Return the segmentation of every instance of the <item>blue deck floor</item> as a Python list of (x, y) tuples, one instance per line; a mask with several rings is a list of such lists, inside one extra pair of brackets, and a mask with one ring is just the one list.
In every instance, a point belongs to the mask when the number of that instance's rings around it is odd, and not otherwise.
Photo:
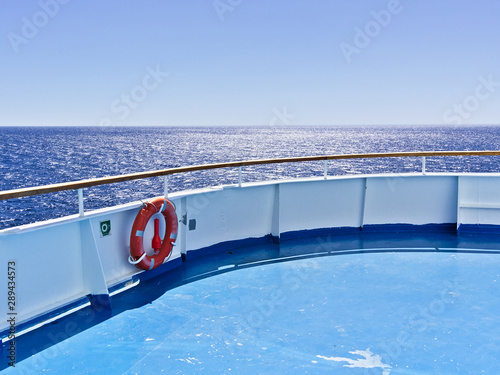
[(17, 368), (6, 368), (4, 373), (85, 374), (315, 374), (495, 374), (500, 370), (500, 250), (499, 236), (459, 238), (451, 233), (411, 234), (372, 233), (312, 238), (236, 249), (191, 260), (167, 275), (148, 280), (127, 292), (112, 297), (113, 313), (98, 313), (88, 308), (20, 337), (17, 343)]

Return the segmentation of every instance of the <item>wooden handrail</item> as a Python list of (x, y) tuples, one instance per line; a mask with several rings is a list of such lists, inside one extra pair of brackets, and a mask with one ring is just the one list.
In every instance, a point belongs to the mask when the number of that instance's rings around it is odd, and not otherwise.
[(17, 189), (2, 191), (0, 193), (0, 200), (5, 200), (22, 197), (45, 194), (62, 191), (79, 189), (108, 184), (181, 173), (212, 169), (240, 167), (256, 165), (284, 163), (289, 163), (313, 161), (349, 159), (403, 157), (449, 156), (487, 156), (500, 155), (500, 151), (426, 151), (422, 152), (404, 152), (382, 153), (352, 154), (315, 156), (253, 160), (198, 165), (143, 172), (98, 178), (48, 185)]

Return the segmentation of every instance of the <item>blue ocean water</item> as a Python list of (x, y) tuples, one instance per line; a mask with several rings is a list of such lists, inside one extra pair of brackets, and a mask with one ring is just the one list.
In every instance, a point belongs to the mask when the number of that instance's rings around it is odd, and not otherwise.
[[(371, 152), (446, 150), (498, 150), (500, 143), (500, 127), (407, 127), (385, 126), (349, 127), (303, 127), (38, 127), (0, 127), (0, 190), (4, 190), (181, 166), (251, 159)], [(76, 192), (70, 191), (39, 196), (0, 201), (0, 229), (76, 213), (78, 209)], [(85, 189), (84, 200), (86, 210), (106, 207), (159, 195), (163, 193), (163, 178), (154, 178)], [(329, 175), (357, 173), (397, 172), (419, 171), (421, 162), (416, 158), (329, 161)], [(319, 176), (323, 173), (323, 162), (273, 165), (244, 168), (243, 182), (294, 177)], [(169, 177), (169, 187), (171, 192), (207, 186), (237, 183), (237, 169), (220, 170), (197, 172)], [(500, 157), (461, 157), (457, 158), (432, 158), (427, 161), (427, 169), (431, 171), (498, 172)]]

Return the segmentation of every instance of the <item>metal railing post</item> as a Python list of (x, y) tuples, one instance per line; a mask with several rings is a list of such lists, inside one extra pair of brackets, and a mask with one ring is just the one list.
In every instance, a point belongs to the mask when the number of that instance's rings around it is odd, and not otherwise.
[(78, 202), (79, 212), (79, 216), (83, 217), (84, 215), (84, 210), (83, 193), (83, 189), (81, 188), (77, 190), (78, 194)]
[(425, 174), (426, 172), (426, 158), (424, 155), (422, 158), (422, 174)]
[(165, 175), (164, 178), (164, 198), (168, 198), (168, 175)]
[(325, 159), (324, 162), (324, 179), (327, 179), (327, 159)]
[(241, 165), (238, 169), (238, 187), (241, 187), (242, 185), (242, 169)]

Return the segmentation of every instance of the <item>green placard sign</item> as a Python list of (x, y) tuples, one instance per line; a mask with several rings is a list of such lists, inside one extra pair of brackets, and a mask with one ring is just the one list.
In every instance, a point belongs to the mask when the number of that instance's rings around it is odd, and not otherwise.
[(110, 220), (108, 220), (100, 222), (100, 227), (101, 235), (102, 237), (110, 235), (111, 229), (111, 225)]

